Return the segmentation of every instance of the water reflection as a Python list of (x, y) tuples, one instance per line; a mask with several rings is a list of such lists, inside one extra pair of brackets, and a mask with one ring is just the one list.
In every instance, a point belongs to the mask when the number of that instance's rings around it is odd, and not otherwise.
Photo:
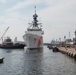
[(37, 75), (42, 75), (42, 67), (41, 69), (42, 65), (41, 67), (42, 63), (41, 62), (43, 54), (43, 48), (39, 49), (33, 49), (35, 50), (26, 49), (25, 52), (27, 55), (25, 62), (27, 63), (26, 67), (24, 71), (25, 74), (26, 72), (26, 75), (34, 75), (32, 74)]
[(25, 53), (42, 53), (43, 52), (43, 48), (35, 49), (31, 49), (33, 50), (26, 48), (24, 49)]
[(11, 53), (12, 51), (13, 50), (8, 50), (10, 49), (6, 50), (7, 53)]

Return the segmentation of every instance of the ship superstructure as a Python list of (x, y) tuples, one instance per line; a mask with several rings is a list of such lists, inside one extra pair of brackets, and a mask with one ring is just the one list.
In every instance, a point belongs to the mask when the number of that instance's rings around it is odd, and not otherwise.
[(27, 48), (31, 49), (38, 48), (42, 48), (43, 46), (43, 36), (42, 36), (44, 33), (44, 31), (42, 31), (42, 27), (40, 22), (39, 24), (37, 19), (38, 15), (36, 13), (36, 5), (35, 7), (35, 14), (33, 15), (33, 19), (32, 23), (28, 23), (31, 25), (27, 28), (27, 31), (25, 31), (25, 35), (24, 33), (23, 38), (27, 46)]

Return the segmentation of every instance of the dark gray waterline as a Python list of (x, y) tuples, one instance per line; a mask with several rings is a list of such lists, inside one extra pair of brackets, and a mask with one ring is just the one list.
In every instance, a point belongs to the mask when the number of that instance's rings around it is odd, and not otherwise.
[(5, 57), (4, 62), (3, 64), (0, 64), (0, 75), (76, 75), (76, 61), (75, 61), (71, 58), (65, 55), (58, 52), (56, 53), (52, 52), (52, 50), (49, 50), (45, 45), (43, 49), (44, 50), (31, 50), (33, 51), (28, 50), (28, 51), (23, 49), (19, 50), (21, 49), (17, 50), (19, 49), (15, 50), (10, 50), (0, 49), (0, 56), (1, 56)]

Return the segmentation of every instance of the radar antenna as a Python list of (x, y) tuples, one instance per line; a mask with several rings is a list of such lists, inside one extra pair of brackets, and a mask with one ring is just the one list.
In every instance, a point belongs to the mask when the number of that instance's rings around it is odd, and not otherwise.
[(36, 5), (35, 7), (35, 15), (36, 13)]

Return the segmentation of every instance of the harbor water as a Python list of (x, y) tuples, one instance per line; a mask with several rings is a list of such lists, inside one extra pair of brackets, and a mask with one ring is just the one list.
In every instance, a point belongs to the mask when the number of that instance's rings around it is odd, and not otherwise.
[(44, 45), (43, 49), (39, 50), (35, 50), (19, 49), (0, 49), (0, 57), (4, 57), (4, 61), (1, 65), (0, 63), (0, 75), (76, 75), (76, 61), (66, 55), (63, 54), (59, 52), (52, 52), (52, 50), (50, 50), (45, 46)]

